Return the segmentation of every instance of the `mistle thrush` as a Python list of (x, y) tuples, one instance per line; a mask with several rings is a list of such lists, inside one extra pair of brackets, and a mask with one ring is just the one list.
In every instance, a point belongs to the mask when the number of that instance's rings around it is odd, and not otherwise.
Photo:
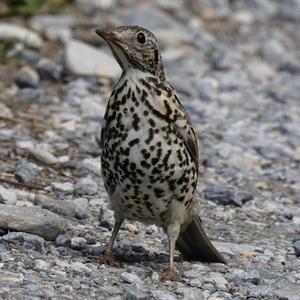
[(173, 259), (175, 247), (188, 259), (212, 262), (219, 262), (226, 263), (224, 259), (209, 241), (202, 227), (198, 212), (198, 206), (195, 194), (198, 175), (199, 156), (198, 151), (197, 139), (189, 117), (176, 95), (174, 90), (166, 80), (162, 61), (156, 38), (149, 30), (136, 26), (122, 26), (109, 31), (97, 29), (96, 33), (106, 41), (122, 70), (122, 74), (112, 93), (105, 113), (101, 135), (101, 146), (102, 150), (101, 159), (103, 180), (114, 212), (115, 222), (111, 239), (105, 254), (106, 262), (112, 260), (112, 247), (124, 218), (141, 221), (146, 224), (154, 224), (162, 227), (167, 234), (169, 242), (169, 263), (167, 269), (161, 279), (175, 279)]

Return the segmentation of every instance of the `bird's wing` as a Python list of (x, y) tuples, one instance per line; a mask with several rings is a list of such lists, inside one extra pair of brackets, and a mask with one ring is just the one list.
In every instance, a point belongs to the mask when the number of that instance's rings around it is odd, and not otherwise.
[(178, 99), (175, 94), (174, 97), (176, 101), (174, 104), (175, 105), (177, 109), (177, 113), (175, 116), (174, 127), (178, 133), (179, 133), (182, 138), (187, 149), (190, 154), (192, 159), (196, 166), (198, 172), (199, 166), (199, 151), (197, 139), (194, 129), (193, 129), (191, 121), (188, 114)]

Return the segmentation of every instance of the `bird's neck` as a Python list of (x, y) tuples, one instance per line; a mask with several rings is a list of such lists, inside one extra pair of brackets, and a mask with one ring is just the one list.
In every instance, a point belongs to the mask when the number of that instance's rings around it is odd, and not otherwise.
[(143, 80), (149, 81), (149, 77), (150, 79), (151, 77), (150, 82), (152, 78), (152, 81), (161, 82), (160, 78), (159, 78), (148, 72), (145, 72), (137, 69), (131, 68), (129, 68), (125, 70), (124, 69), (121, 76), (119, 80), (114, 89), (118, 89), (119, 87), (123, 85), (126, 80), (128, 81), (128, 86), (133, 85), (139, 85), (141, 84), (140, 81)]

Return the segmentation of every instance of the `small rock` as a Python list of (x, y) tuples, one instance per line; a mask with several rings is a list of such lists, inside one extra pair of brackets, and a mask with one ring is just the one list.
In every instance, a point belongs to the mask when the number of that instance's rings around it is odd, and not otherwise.
[(279, 298), (276, 299), (285, 300), (299, 300), (299, 296), (300, 292), (299, 286), (298, 284), (298, 289), (296, 286), (292, 288), (283, 288), (274, 290), (273, 294)]
[(50, 266), (48, 262), (44, 260), (38, 259), (37, 260), (36, 258), (35, 263), (34, 269), (40, 271), (45, 271), (49, 270)]
[(80, 262), (75, 262), (70, 265), (70, 266), (73, 271), (80, 273), (87, 273), (87, 274), (91, 273), (91, 269), (82, 263)]
[(238, 244), (223, 242), (214, 242), (214, 244), (220, 253), (221, 252), (222, 254), (226, 254), (230, 256), (241, 255), (246, 254), (250, 255), (254, 255), (258, 252), (262, 253), (263, 252), (261, 247), (247, 244)]
[(227, 285), (228, 283), (226, 279), (220, 275), (216, 274), (217, 275), (209, 276), (205, 277), (205, 282), (213, 283), (216, 287), (219, 290), (223, 291), (227, 291)]
[(43, 162), (43, 163), (51, 165), (52, 164), (56, 164), (57, 162), (57, 158), (51, 153), (45, 149), (38, 147), (37, 148), (31, 149), (29, 151), (32, 156), (39, 161)]
[(13, 118), (13, 115), (10, 109), (11, 108), (8, 108), (5, 104), (0, 102), (0, 117), (5, 118)]
[(84, 198), (76, 198), (71, 202), (73, 202), (76, 208), (76, 217), (80, 219), (84, 219), (87, 215), (88, 206), (89, 204), (88, 199)]
[(15, 231), (21, 231), (29, 233), (38, 235), (42, 237), (47, 240), (53, 241), (58, 235), (63, 233), (67, 228), (67, 221), (53, 213), (43, 209), (35, 207), (27, 207), (13, 206), (0, 204), (0, 229)]
[(41, 52), (39, 51), (34, 50), (30, 49), (24, 49), (22, 53), (22, 60), (26, 63), (30, 64), (31, 65), (37, 64), (41, 57)]
[(288, 0), (280, 2), (278, 9), (277, 14), (280, 19), (282, 19), (290, 21), (296, 21), (300, 19), (300, 4), (298, 0)]
[(34, 145), (32, 141), (28, 140), (19, 140), (21, 141), (16, 141), (16, 145), (18, 148), (28, 150), (28, 151), (34, 148)]
[(80, 108), (83, 116), (85, 117), (92, 118), (96, 118), (104, 115), (105, 111), (105, 107), (104, 106), (100, 104), (100, 97), (98, 96), (89, 95), (89, 96), (82, 98), (80, 104)]
[(248, 201), (253, 199), (253, 195), (250, 192), (236, 188), (231, 187), (214, 185), (207, 188), (203, 191), (203, 192), (205, 199), (212, 201), (218, 204), (226, 205), (231, 204), (238, 206), (241, 206)]
[(263, 44), (261, 51), (262, 55), (266, 60), (268, 62), (272, 64), (277, 65), (281, 63), (286, 56), (285, 57), (286, 50), (282, 43), (277, 39), (273, 38), (268, 40)]
[[(109, 298), (109, 296), (117, 295), (122, 293), (120, 288), (114, 285), (110, 285), (109, 284), (100, 286), (98, 290), (100, 295), (102, 295), (106, 298), (104, 299), (112, 299), (114, 298)], [(122, 297), (120, 300), (123, 299)]]
[(212, 78), (207, 78), (209, 77), (205, 78), (200, 78), (202, 79), (198, 82), (197, 83), (196, 87), (198, 91), (199, 95), (200, 98), (204, 100), (214, 100), (217, 98), (218, 86), (218, 81)]
[(74, 192), (80, 195), (93, 195), (97, 193), (98, 187), (96, 182), (90, 177), (84, 177), (80, 179), (79, 179), (76, 184), (74, 190)]
[(51, 185), (58, 191), (59, 191), (70, 194), (71, 193), (73, 193), (74, 188), (72, 183), (70, 182), (66, 182), (62, 183), (58, 182), (52, 182)]
[(71, 248), (78, 250), (80, 250), (84, 248), (87, 243), (87, 240), (85, 238), (81, 237), (75, 237), (71, 238), (71, 245), (70, 243)]
[(81, 163), (80, 165), (81, 169), (91, 172), (92, 172), (98, 176), (101, 174), (100, 160), (99, 158), (85, 158)]
[(46, 15), (37, 15), (30, 19), (30, 23), (31, 27), (36, 30), (42, 32), (48, 39), (53, 40), (58, 40), (64, 42), (70, 39), (72, 35), (71, 27), (75, 24), (75, 20), (73, 16), (69, 15), (60, 14), (56, 15)]
[(246, 282), (250, 282), (256, 285), (258, 285), (260, 282), (260, 274), (258, 270), (247, 270), (244, 275), (244, 279)]
[(167, 291), (161, 290), (152, 290), (151, 293), (152, 297), (157, 300), (176, 300), (176, 297)]
[(126, 283), (133, 283), (141, 280), (140, 279), (136, 274), (134, 274), (126, 272), (122, 272), (120, 276), (122, 280)]
[(47, 58), (44, 58), (40, 60), (37, 65), (37, 71), (39, 75), (41, 80), (59, 81), (61, 73), (61, 68), (57, 63), (52, 60)]
[(126, 300), (148, 300), (149, 298), (147, 292), (146, 292), (144, 287), (139, 284), (141, 283), (134, 283), (130, 285), (126, 291)]
[(153, 272), (151, 276), (151, 278), (154, 282), (158, 282), (160, 279), (159, 274), (157, 272)]
[(300, 257), (300, 240), (298, 241), (297, 241), (293, 244), (293, 248), (295, 252), (295, 255), (298, 257)]
[(63, 216), (71, 217), (71, 218), (75, 216), (75, 205), (70, 202), (65, 201), (61, 200), (56, 200), (45, 195), (41, 194), (37, 194), (35, 198), (35, 204), (39, 204), (43, 208)]
[(42, 237), (35, 235), (27, 233), (21, 232), (10, 232), (10, 233), (2, 237), (2, 240), (11, 243), (24, 247), (26, 249), (33, 250), (41, 253), (45, 253), (45, 241)]
[(30, 66), (25, 66), (23, 67), (22, 67), (17, 76), (16, 83), (20, 88), (37, 88), (39, 83), (39, 77), (36, 71), (29, 67)]
[(127, 224), (126, 225), (126, 229), (130, 232), (137, 233), (138, 232), (138, 228), (135, 224), (131, 224), (129, 223)]
[(17, 284), (19, 285), (23, 283), (24, 279), (24, 275), (21, 273), (15, 273), (7, 271), (0, 270), (0, 279), (1, 285), (13, 285)]
[(17, 194), (15, 190), (5, 188), (4, 186), (0, 185), (0, 203), (2, 203), (12, 205), (16, 203), (17, 201)]
[(184, 277), (189, 278), (197, 278), (201, 275), (200, 274), (198, 271), (192, 270), (187, 270), (189, 271), (185, 271), (183, 275)]
[[(112, 77), (116, 77), (120, 74), (120, 70), (115, 60), (111, 56), (104, 52), (100, 50), (82, 42), (74, 40), (69, 40), (66, 44), (64, 51), (63, 60), (64, 67), (67, 73), (75, 75), (83, 75)], [(80, 64), (77, 62), (80, 61)]]
[(179, 288), (178, 287), (177, 292), (183, 295), (182, 299), (185, 300), (204, 300), (206, 299), (204, 294), (203, 293), (200, 289), (192, 288)]
[(21, 26), (15, 24), (9, 23), (0, 23), (0, 40), (3, 41), (21, 42), (29, 46), (36, 48), (40, 48), (43, 44), (42, 40), (38, 34)]
[(18, 180), (22, 182), (31, 182), (36, 177), (37, 173), (28, 163), (25, 159), (20, 159), (16, 164), (14, 172), (17, 179)]
[(32, 102), (39, 101), (45, 94), (43, 90), (39, 88), (24, 88), (20, 90), (19, 95), (19, 99), (22, 99), (22, 101), (27, 102)]
[(71, 243), (71, 237), (64, 235), (59, 235), (57, 236), (55, 241), (56, 245), (66, 247), (70, 247)]
[(298, 241), (300, 241), (300, 234), (298, 234), (294, 236), (292, 242), (294, 243)]

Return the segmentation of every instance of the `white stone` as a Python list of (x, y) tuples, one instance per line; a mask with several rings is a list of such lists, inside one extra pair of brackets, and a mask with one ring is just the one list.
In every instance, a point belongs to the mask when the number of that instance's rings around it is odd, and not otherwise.
[(81, 163), (81, 168), (94, 173), (95, 173), (98, 177), (101, 172), (100, 162), (100, 158), (99, 157), (95, 158), (85, 158)]
[(64, 51), (63, 62), (66, 72), (76, 75), (83, 75), (111, 77), (117, 77), (120, 73), (120, 69), (113, 57), (99, 49), (98, 49), (87, 44), (76, 40), (71, 40), (66, 43)]
[(48, 270), (49, 268), (49, 263), (43, 260), (39, 259), (37, 259), (36, 261), (35, 259), (35, 264), (34, 268), (37, 270)]
[(7, 118), (12, 118), (13, 116), (12, 112), (11, 111), (4, 103), (0, 103), (0, 117)]
[(32, 47), (39, 48), (41, 47), (43, 42), (42, 41), (41, 37), (36, 33), (21, 26), (14, 24), (4, 23), (0, 23), (0, 40), (9, 41), (16, 41), (21, 42), (28, 45)]
[(55, 189), (60, 191), (68, 193), (72, 193), (74, 188), (72, 183), (70, 182), (66, 182), (62, 183), (58, 182), (53, 182), (52, 185)]
[(30, 150), (32, 150), (34, 147), (34, 143), (33, 145), (32, 141), (23, 141), (21, 140), (16, 142), (16, 146), (21, 149)]
[(135, 274), (126, 272), (122, 272), (120, 276), (123, 281), (127, 283), (131, 283), (135, 282), (140, 281), (139, 277)]
[(47, 150), (40, 147), (35, 147), (37, 148), (31, 149), (29, 150), (30, 154), (36, 158), (36, 159), (45, 163), (46, 164), (56, 164), (57, 162), (57, 158), (51, 153)]
[(91, 269), (87, 267), (87, 266), (80, 262), (75, 262), (70, 265), (70, 266), (73, 271), (80, 273), (91, 273)]
[(17, 199), (17, 195), (16, 191), (12, 190), (13, 189), (8, 189), (1, 185), (0, 186), (0, 203), (3, 203), (12, 205), (16, 203)]

